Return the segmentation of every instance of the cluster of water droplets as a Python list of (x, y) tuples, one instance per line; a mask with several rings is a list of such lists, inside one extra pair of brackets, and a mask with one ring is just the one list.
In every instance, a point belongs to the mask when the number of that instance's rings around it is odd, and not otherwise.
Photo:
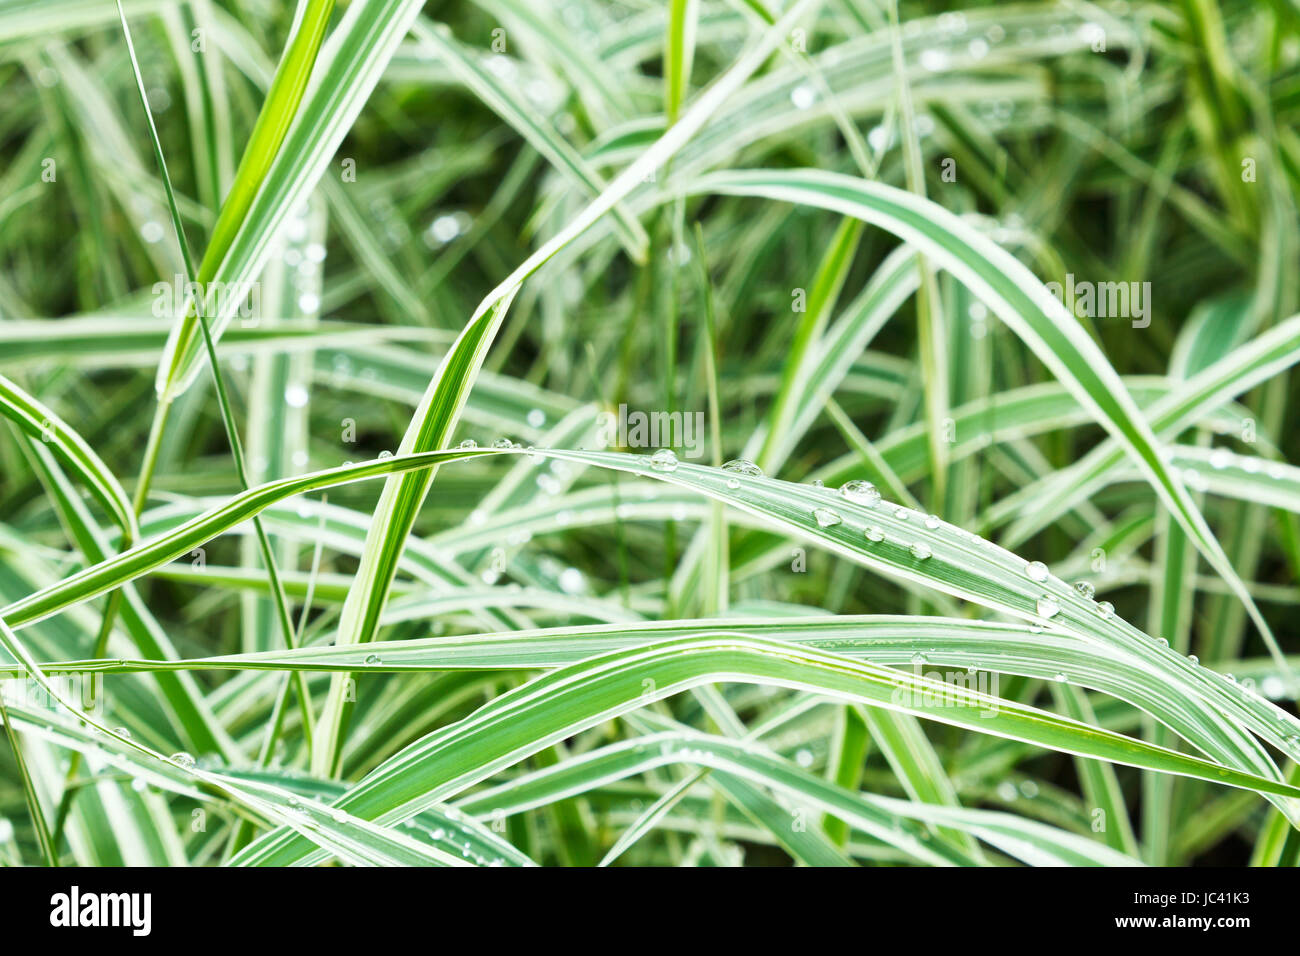
[[(851, 504), (870, 509), (878, 508), (884, 502), (881, 493), (872, 482), (856, 478), (847, 482), (838, 489), (838, 496)], [(764, 474), (758, 465), (748, 459), (732, 459), (720, 467), (727, 474), (726, 485), (730, 490), (739, 490), (743, 478), (760, 478)], [(1091, 602), (1096, 613), (1101, 619), (1111, 619), (1115, 613), (1113, 604), (1108, 601), (1095, 601), (1095, 587), (1090, 581), (1080, 580), (1072, 585), (1075, 592), (1083, 601)], [(812, 507), (811, 515), (821, 529), (830, 528), (843, 524), (843, 517), (829, 505), (822, 504)], [(1034, 600), (1037, 617), (1050, 620), (1061, 612), (1062, 605), (1057, 597), (1045, 592)], [(680, 464), (670, 449), (661, 449), (650, 456), (650, 468), (662, 472), (674, 472)], [(1046, 584), (1051, 577), (1050, 571), (1044, 562), (1035, 560), (1024, 564), (1024, 574), (1036, 583)], [(933, 551), (928, 543), (917, 540), (907, 543), (908, 551), (915, 560), (924, 561), (932, 557)], [(868, 523), (862, 532), (869, 543), (878, 544), (886, 541), (886, 532), (880, 525)], [(910, 521), (914, 513), (904, 506), (895, 505), (892, 514), (897, 521)], [(1002, 550), (992, 542), (956, 528), (955, 532), (994, 550)], [(937, 530), (945, 524), (937, 515), (927, 515), (922, 520), (927, 530)], [(823, 489), (823, 483), (819, 480), (812, 483), (815, 488)], [(1063, 673), (1054, 678), (1061, 681), (1068, 679)]]
[[(1041, 617), (1050, 619), (1060, 612), (1061, 604), (1057, 598), (1045, 593), (1036, 600), (1036, 613)], [(1046, 583), (1050, 577), (1050, 571), (1043, 562), (1037, 560), (1026, 563), (1025, 568), (1025, 575), (1037, 583)], [(1080, 580), (1073, 585), (1074, 590), (1083, 600), (1093, 602), (1095, 594), (1095, 587), (1090, 581)], [(1114, 615), (1114, 606), (1108, 600), (1094, 603), (1095, 612), (1103, 619), (1108, 619)]]

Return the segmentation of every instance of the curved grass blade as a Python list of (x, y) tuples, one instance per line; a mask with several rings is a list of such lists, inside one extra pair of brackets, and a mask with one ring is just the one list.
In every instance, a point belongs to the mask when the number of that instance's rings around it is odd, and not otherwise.
[[(1037, 623), (1046, 614), (1053, 627), (1092, 645), (1111, 645), (1131, 655), (1204, 702), (1203, 706), (1226, 711), (1279, 748), (1290, 751), (1298, 722), (1280, 709), (1201, 669), (1152, 640), (1055, 578), (1040, 582), (1026, 575), (1024, 560), (937, 519), (926, 521), (904, 508), (863, 506), (827, 490), (763, 478), (747, 478), (732, 489), (733, 475), (721, 470), (682, 463), (665, 472), (645, 457), (607, 453), (547, 451), (549, 456), (633, 473), (689, 487), (793, 531), (833, 551), (887, 574)], [(33, 621), (142, 575), (287, 496), (348, 481), (431, 466), (445, 461), (488, 454), (515, 453), (501, 448), (406, 455), (273, 482), (232, 499), (228, 504), (184, 523), (170, 534), (98, 564), (3, 609), (0, 614), (19, 624)], [(1198, 746), (1211, 747), (1215, 756), (1274, 777), (1279, 772), (1251, 736), (1220, 720), (1207, 723), (1195, 738)]]
[[(704, 124), (717, 109), (757, 69), (809, 2), (799, 0), (774, 27), (761, 36), (722, 77), (700, 96), (692, 107), (570, 223), (524, 262), (482, 301), (430, 383), (401, 442), (399, 454), (420, 453), (449, 441), (485, 355), (522, 283), (645, 181), (647, 175), (669, 160)], [(357, 584), (344, 607), (336, 642), (341, 645), (373, 641), (392, 582), (396, 562), (436, 472), (430, 471), (386, 482), (357, 575)], [(320, 720), (322, 740), (314, 756), (313, 771), (319, 776), (331, 775), (338, 767), (339, 737), (344, 717), (344, 678), (334, 678)]]
[[(199, 267), (206, 288), (248, 289), (272, 253), (275, 238), (286, 219), (311, 193), (368, 98), (393, 53), (423, 5), (417, 0), (383, 0), (351, 5), (315, 58), (324, 64), (315, 81), (308, 86), (282, 142), (243, 216), (234, 225), (238, 227), (208, 271)], [(168, 405), (195, 380), (201, 368), (203, 349), (196, 323), (190, 317), (177, 324), (159, 366), (157, 381), (161, 406)], [(213, 340), (219, 342), (239, 304), (235, 296), (224, 296), (219, 309), (209, 316)], [(316, 28), (323, 0), (308, 0), (313, 6), (312, 30)], [(306, 45), (309, 39), (301, 30), (294, 38)], [(311, 65), (295, 59), (294, 72)], [(287, 98), (279, 106), (288, 108)]]
[(783, 793), (807, 809), (819, 808), (922, 862), (941, 865), (971, 864), (973, 860), (948, 853), (901, 826), (900, 821), (922, 821), (956, 829), (1035, 865), (1141, 865), (1133, 856), (1110, 851), (1096, 841), (1005, 813), (949, 807), (937, 807), (851, 791), (822, 780), (751, 743), (690, 732), (665, 732), (613, 744), (480, 792), (455, 804), (469, 814), (519, 813), (551, 801), (663, 766), (684, 763), (739, 775)]
[(66, 467), (73, 471), (123, 532), (125, 540), (132, 541), (139, 535), (136, 517), (129, 498), (115, 476), (86, 441), (57, 415), (6, 377), (0, 374), (0, 413), (15, 423), (22, 431), (44, 443)]
[[(296, 14), (291, 36), (276, 71), (197, 270), (190, 272), (203, 288), (215, 279), (239, 231), (245, 227), (254, 198), (263, 184), (296, 116), (333, 10), (334, 0), (302, 0)], [(164, 404), (170, 401), (184, 365), (198, 349), (198, 329), (197, 316), (187, 312), (178, 320), (159, 367), (156, 387)]]
[[(776, 685), (892, 709), (944, 723), (1062, 751), (1287, 797), (1300, 798), (1300, 788), (1158, 747), (1027, 706), (971, 691), (958, 706), (951, 706), (951, 688), (941, 682), (780, 643), (750, 637), (675, 640), (603, 655), (553, 671), (497, 698), (466, 719), (423, 738), (383, 764), (336, 801), (335, 806), (366, 819), (387, 824), (402, 820), (554, 743), (594, 725), (685, 690), (721, 680)], [(250, 846), (235, 862), (244, 865), (286, 865), (312, 859), (314, 848), (295, 834), (276, 832)]]
[(1169, 469), (1166, 457), (1151, 428), (1103, 354), (1070, 313), (1024, 265), (941, 206), (888, 186), (834, 173), (803, 170), (776, 172), (757, 170), (709, 174), (687, 184), (691, 192), (755, 196), (816, 206), (859, 218), (891, 231), (923, 252), (965, 284), (1027, 344), (1040, 359), (1112, 435), (1134, 462), (1209, 563), (1241, 600), (1271, 651), (1285, 664), (1272, 632), (1184, 485)]
[(0, 618), (0, 647), (11, 655), (53, 700), (79, 721), (101, 732), (95, 746), (129, 754), (132, 764), (145, 757), (144, 764), (193, 778), (192, 783), (213, 789), (257, 814), (260, 818), (288, 828), (341, 859), (359, 865), (466, 865), (464, 860), (398, 832), (380, 827), (318, 802), (303, 802), (283, 789), (258, 781), (236, 781), (224, 775), (198, 767), (191, 756), (181, 754), (166, 758), (79, 708), (51, 683), (7, 625)]

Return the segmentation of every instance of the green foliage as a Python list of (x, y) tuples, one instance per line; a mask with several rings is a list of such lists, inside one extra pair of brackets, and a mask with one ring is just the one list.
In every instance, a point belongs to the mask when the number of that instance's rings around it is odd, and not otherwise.
[(1291, 368), (1299, 359), (1299, 18), (1287, 3), (952, 3), (490, 0), (269, 4), (0, 0), (0, 674), (0, 861), (100, 865), (1294, 865), (1299, 825), (1300, 473)]

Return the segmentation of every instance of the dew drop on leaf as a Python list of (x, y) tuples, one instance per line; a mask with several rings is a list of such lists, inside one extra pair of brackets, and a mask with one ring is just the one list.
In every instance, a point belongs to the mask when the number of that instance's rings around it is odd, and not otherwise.
[(853, 503), (869, 507), (873, 507), (881, 501), (881, 494), (873, 483), (863, 480), (853, 480), (844, 484), (839, 490), (840, 496)]
[(734, 459), (725, 463), (720, 467), (723, 471), (747, 477), (761, 477), (763, 474), (762, 470), (754, 463), (746, 459)]
[(833, 511), (823, 508), (815, 508), (812, 513), (818, 525), (823, 528), (832, 527), (840, 524), (842, 520), (840, 516)]
[(676, 470), (679, 464), (677, 457), (670, 449), (661, 449), (653, 454), (650, 458), (650, 467), (654, 470), (662, 472), (671, 472)]

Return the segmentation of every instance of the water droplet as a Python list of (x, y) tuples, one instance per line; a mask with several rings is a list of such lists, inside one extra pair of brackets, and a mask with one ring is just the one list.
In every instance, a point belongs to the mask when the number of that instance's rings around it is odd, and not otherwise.
[(894, 517), (899, 520), (905, 521), (908, 520), (911, 513), (906, 507), (897, 507), (894, 512)]
[(464, 449), (475, 449), (478, 447), (476, 441), (471, 438), (467, 438), (459, 443), (459, 448)]
[(925, 69), (932, 72), (938, 72), (947, 69), (949, 62), (949, 54), (941, 49), (928, 49), (921, 52), (919, 59), (920, 65)]
[(729, 478), (726, 482), (727, 488), (731, 490), (736, 490), (739, 488), (740, 484), (739, 480), (735, 478)]
[(911, 656), (911, 663), (915, 665), (924, 665), (928, 663), (928, 659), (923, 653), (918, 651)]
[(1068, 679), (1068, 675), (1063, 672), (1058, 672), (1053, 677), (1054, 681), (1060, 683), (1065, 683)]
[(865, 529), (865, 536), (869, 541), (877, 543), (883, 541), (885, 537), (884, 531), (879, 526), (871, 526)]
[(1222, 448), (1217, 448), (1210, 454), (1209, 461), (1211, 467), (1217, 470), (1221, 470), (1229, 466), (1232, 461), (1232, 454), (1229, 450)]
[(1164, 647), (1169, 647), (1169, 642), (1167, 638), (1162, 637), (1157, 640), (1157, 643)]
[(508, 449), (513, 447), (513, 442), (507, 438), (504, 437), (494, 440), (493, 445), (494, 448), (503, 449)]
[(914, 542), (909, 549), (914, 558), (918, 560), (925, 560), (931, 557), (932, 552), (929, 546), (923, 542)]
[(364, 663), (370, 665), (380, 664), (381, 660), (379, 656), (371, 653), (364, 658)]
[(853, 480), (844, 484), (839, 490), (840, 496), (853, 503), (869, 507), (873, 507), (881, 501), (881, 494), (873, 483), (863, 480)]
[(661, 449), (650, 456), (650, 467), (654, 470), (662, 472), (671, 472), (676, 470), (679, 464), (677, 457), (670, 449)]
[(540, 428), (546, 423), (546, 414), (540, 409), (534, 408), (527, 413), (526, 420), (528, 425), (533, 428)]
[(196, 760), (191, 754), (184, 752), (178, 752), (173, 754), (168, 758), (170, 762), (177, 766), (187, 769), (193, 769), (196, 765)]
[(1049, 595), (1043, 595), (1036, 601), (1036, 610), (1039, 616), (1046, 618), (1050, 618), (1056, 615), (1060, 610), (1060, 605), (1054, 598)]
[(454, 214), (445, 214), (436, 218), (429, 227), (427, 231), (428, 238), (439, 244), (444, 244), (451, 241), (462, 233), (462, 220)]
[(1085, 580), (1080, 580), (1075, 583), (1074, 588), (1083, 598), (1091, 600), (1095, 593), (1095, 587), (1089, 582)]
[(935, 515), (930, 515), (926, 517), (925, 522), (926, 527), (932, 530), (935, 530), (939, 528), (941, 524), (941, 519)]
[(823, 528), (832, 527), (841, 523), (841, 517), (833, 511), (823, 508), (815, 508), (812, 513), (818, 525)]
[(797, 109), (804, 110), (808, 109), (816, 102), (816, 91), (811, 85), (803, 84), (793, 89), (791, 93), (791, 102)]
[(1107, 601), (1102, 601), (1097, 604), (1096, 609), (1102, 618), (1110, 618), (1114, 612), (1114, 605)]
[(126, 739), (131, 739), (132, 735), (129, 729), (125, 727), (116, 727), (113, 732), (119, 736)]
[(1193, 665), (1199, 665), (1199, 658), (1196, 654), (1188, 655), (1188, 661)]
[(290, 407), (299, 408), (305, 407), (308, 401), (309, 396), (306, 388), (299, 384), (292, 384), (286, 388), (284, 397), (286, 402)]
[(795, 761), (801, 767), (806, 768), (812, 766), (814, 759), (814, 754), (809, 748), (800, 748), (795, 755)]
[(735, 459), (725, 463), (720, 467), (724, 471), (746, 477), (762, 477), (763, 473), (761, 469), (754, 463), (746, 459)]
[(1040, 561), (1032, 561), (1027, 564), (1025, 571), (1028, 577), (1033, 580), (1041, 583), (1047, 581), (1049, 575), (1049, 571), (1046, 565)]

